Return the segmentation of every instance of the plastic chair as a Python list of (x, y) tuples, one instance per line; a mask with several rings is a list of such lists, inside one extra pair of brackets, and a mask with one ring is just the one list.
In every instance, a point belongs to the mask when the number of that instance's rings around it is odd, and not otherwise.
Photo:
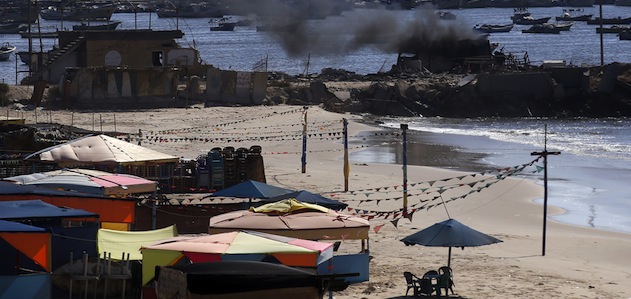
[(408, 296), (408, 293), (411, 288), (413, 291), (413, 296), (417, 297), (418, 296), (420, 295), (421, 285), (420, 281), (422, 280), (410, 272), (407, 271), (403, 273), (407, 283), (406, 295), (404, 296)]
[(440, 297), (441, 293), (441, 289), (445, 289), (445, 293), (448, 297), (449, 293), (449, 290), (451, 290), (451, 293), (454, 294), (453, 288), (451, 288), (455, 285), (453, 281), (452, 269), (450, 267), (444, 266), (439, 268), (438, 273), (439, 274), (438, 283), (436, 287), (437, 291), (437, 293)]

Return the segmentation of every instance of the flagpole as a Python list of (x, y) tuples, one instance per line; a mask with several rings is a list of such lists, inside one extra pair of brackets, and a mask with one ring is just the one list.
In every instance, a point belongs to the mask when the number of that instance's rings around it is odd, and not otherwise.
[(547, 125), (544, 125), (544, 150), (541, 152), (532, 152), (531, 155), (543, 156), (544, 172), (544, 200), (543, 219), (543, 223), (542, 246), (542, 256), (545, 256), (546, 244), (546, 238), (547, 216), (547, 212), (548, 190), (548, 186), (547, 182), (548, 182), (547, 176), (548, 172), (547, 169), (547, 155), (558, 155), (561, 153), (557, 151), (555, 152), (551, 152), (547, 151)]

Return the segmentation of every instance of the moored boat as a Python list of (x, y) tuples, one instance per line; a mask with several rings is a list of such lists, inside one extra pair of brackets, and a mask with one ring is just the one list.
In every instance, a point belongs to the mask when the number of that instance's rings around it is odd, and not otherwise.
[(602, 31), (600, 27), (596, 27), (596, 33), (619, 33), (626, 30), (631, 30), (631, 26), (627, 25), (613, 25), (609, 27), (604, 27), (603, 26)]
[(563, 11), (563, 15), (555, 17), (556, 21), (586, 21), (592, 18), (593, 14), (585, 14), (583, 9), (564, 9)]
[(516, 21), (514, 20), (524, 19), (522, 18), (527, 17), (531, 16), (531, 14), (528, 10), (527, 8), (523, 7), (519, 8), (514, 8), (514, 13), (512, 17), (511, 15), (511, 20)]
[[(631, 24), (631, 17), (625, 18), (623, 18), (619, 16), (620, 17), (610, 18), (603, 18), (602, 20), (602, 24), (613, 25), (627, 25)], [(599, 17), (595, 17), (595, 18), (587, 20), (587, 24), (593, 25), (597, 25), (601, 24), (600, 18)]]
[(82, 23), (78, 25), (74, 25), (72, 26), (73, 30), (114, 30), (123, 22), (119, 21), (115, 21), (113, 22), (109, 22), (105, 24), (98, 24), (92, 25), (84, 23)]
[(443, 20), (454, 20), (458, 17), (455, 14), (449, 11), (437, 11), (436, 13), (439, 18)]
[(17, 34), (24, 26), (28, 26), (28, 24), (14, 23), (8, 23), (4, 24), (0, 24), (0, 34)]
[(533, 18), (531, 16), (527, 16), (520, 19), (519, 19), (512, 21), (516, 24), (521, 25), (528, 25), (543, 24), (548, 22), (551, 17)]
[(224, 11), (219, 7), (204, 3), (190, 3), (192, 4), (180, 7), (168, 7), (156, 9), (156, 12), (159, 18), (215, 18), (224, 16)]
[(621, 40), (631, 40), (631, 30), (625, 30), (618, 33), (620, 41)]
[(570, 29), (574, 24), (573, 22), (562, 22), (560, 23), (553, 23), (552, 25), (558, 28), (562, 31), (569, 31)]
[(10, 57), (13, 52), (15, 52), (16, 48), (16, 47), (11, 45), (8, 43), (4, 43), (0, 48), (0, 61), (5, 61), (9, 60)]
[(547, 24), (536, 24), (531, 27), (527, 29), (522, 30), (522, 33), (533, 33), (554, 34), (559, 34), (562, 30), (553, 24), (549, 24), (545, 23)]
[(82, 6), (60, 7), (56, 7), (52, 6), (47, 8), (48, 9), (41, 10), (40, 15), (42, 19), (49, 20), (87, 21), (109, 21), (112, 15), (116, 9), (116, 5), (103, 5), (99, 6), (96, 5), (92, 6)]
[(24, 31), (20, 31), (19, 33), (22, 38), (57, 38), (58, 36), (58, 32), (56, 31), (47, 31), (43, 32), (39, 31), (30, 31), (32, 32)]
[(489, 24), (481, 24), (483, 25), (478, 25), (474, 26), (474, 30), (486, 33), (492, 33), (509, 32), (513, 29), (514, 25), (514, 24), (497, 25)]

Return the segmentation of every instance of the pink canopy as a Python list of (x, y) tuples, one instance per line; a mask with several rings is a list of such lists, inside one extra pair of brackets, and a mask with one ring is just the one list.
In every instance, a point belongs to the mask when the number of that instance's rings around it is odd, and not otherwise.
[(155, 192), (157, 188), (157, 182), (131, 175), (123, 174), (117, 174), (95, 170), (81, 169), (64, 169), (40, 173), (36, 173), (6, 178), (4, 180), (12, 181), (24, 185), (31, 185), (54, 189), (68, 190), (86, 193), (109, 196), (126, 196), (130, 194)]

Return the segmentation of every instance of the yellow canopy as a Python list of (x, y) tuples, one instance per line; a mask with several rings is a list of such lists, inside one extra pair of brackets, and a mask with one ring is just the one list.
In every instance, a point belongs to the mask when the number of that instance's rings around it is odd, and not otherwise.
[(160, 229), (148, 231), (122, 231), (106, 229), (99, 229), (97, 239), (98, 250), (100, 256), (106, 251), (114, 259), (120, 259), (124, 253), (130, 255), (130, 260), (142, 260), (143, 256), (139, 249), (143, 246), (149, 245), (157, 241), (172, 238), (177, 236), (177, 230), (175, 225), (173, 225), (168, 227)]

